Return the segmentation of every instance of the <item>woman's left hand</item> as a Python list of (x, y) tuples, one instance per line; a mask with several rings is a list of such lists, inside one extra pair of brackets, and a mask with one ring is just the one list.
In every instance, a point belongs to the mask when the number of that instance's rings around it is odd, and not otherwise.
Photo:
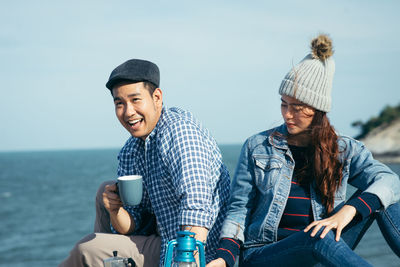
[(218, 258), (214, 260), (207, 264), (206, 267), (226, 267), (226, 263), (222, 258)]
[(357, 211), (353, 206), (348, 205), (344, 205), (338, 212), (328, 218), (318, 221), (313, 222), (304, 229), (304, 232), (308, 232), (313, 226), (314, 228), (311, 234), (313, 238), (322, 227), (326, 227), (321, 234), (319, 238), (324, 238), (329, 231), (336, 228), (336, 236), (335, 240), (338, 241), (340, 240), (341, 233), (344, 227), (349, 223), (350, 223), (355, 216)]

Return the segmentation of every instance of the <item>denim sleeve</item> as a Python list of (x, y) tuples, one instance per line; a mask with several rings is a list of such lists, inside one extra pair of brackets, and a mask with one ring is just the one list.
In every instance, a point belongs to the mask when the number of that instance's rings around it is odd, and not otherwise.
[(237, 239), (244, 243), (244, 231), (246, 223), (246, 219), (250, 218), (250, 213), (253, 207), (254, 198), (256, 194), (256, 187), (254, 183), (254, 166), (248, 146), (248, 139), (242, 148), (237, 167), (236, 168), (235, 175), (233, 179), (228, 214), (224, 222), (221, 232), (221, 238), (225, 237)]
[(377, 196), (385, 208), (396, 202), (400, 199), (400, 183), (399, 176), (394, 173), (389, 167), (373, 158), (372, 154), (364, 145), (364, 144), (358, 141), (352, 140), (349, 145), (353, 155), (350, 157), (349, 178), (349, 183), (365, 192), (373, 194)]
[(176, 189), (176, 193), (177, 197), (180, 201), (180, 213), (178, 221), (180, 225), (188, 225), (204, 227), (210, 230), (215, 222), (219, 211), (219, 197), (215, 196), (216, 189), (219, 176), (219, 169), (218, 162), (223, 162), (217, 159), (221, 157), (217, 152), (206, 136), (204, 136), (198, 127), (190, 122), (178, 121), (165, 130), (161, 144), (161, 156), (166, 168), (172, 179), (171, 181)]

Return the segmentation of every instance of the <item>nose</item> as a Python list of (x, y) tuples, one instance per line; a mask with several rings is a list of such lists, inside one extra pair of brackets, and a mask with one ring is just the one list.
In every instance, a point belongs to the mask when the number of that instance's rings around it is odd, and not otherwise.
[(289, 105), (288, 107), (287, 107), (283, 109), (282, 110), (282, 115), (284, 118), (285, 119), (289, 119), (293, 118), (294, 115), (292, 110), (291, 109)]
[(136, 111), (134, 107), (131, 103), (128, 103), (126, 106), (125, 110), (125, 114), (124, 114), (126, 118), (128, 118), (133, 117), (136, 113)]

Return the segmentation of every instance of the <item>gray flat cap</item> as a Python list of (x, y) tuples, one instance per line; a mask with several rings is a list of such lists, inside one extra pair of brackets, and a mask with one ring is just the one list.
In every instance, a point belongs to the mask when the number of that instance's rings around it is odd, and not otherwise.
[(111, 90), (113, 89), (114, 85), (122, 81), (142, 82), (145, 81), (150, 82), (159, 87), (160, 80), (160, 76), (159, 69), (156, 64), (149, 61), (138, 59), (132, 59), (123, 63), (114, 69), (111, 73), (108, 82), (106, 83), (106, 87)]

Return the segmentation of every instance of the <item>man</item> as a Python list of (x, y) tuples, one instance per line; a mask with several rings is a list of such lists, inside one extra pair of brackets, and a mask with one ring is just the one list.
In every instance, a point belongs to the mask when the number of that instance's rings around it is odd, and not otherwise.
[(197, 239), (206, 243), (206, 262), (210, 261), (214, 258), (220, 230), (226, 214), (226, 205), (229, 197), (230, 183), (229, 175), (223, 163), (219, 148), (209, 132), (196, 121), (191, 114), (178, 108), (166, 108), (163, 104), (163, 95), (159, 85), (160, 77), (158, 68), (154, 63), (143, 60), (133, 59), (125, 62), (113, 70), (106, 85), (110, 90), (114, 100), (116, 116), (131, 135), (119, 154), (118, 176), (138, 174), (143, 176), (143, 194), (141, 203), (136, 206), (123, 206), (119, 198), (115, 182), (107, 182), (100, 186), (96, 199), (96, 212), (95, 233), (87, 236), (77, 243), (66, 260), (59, 266), (102, 266), (103, 259), (111, 257), (114, 250), (118, 251), (118, 256), (132, 258), (138, 266), (155, 266), (164, 264), (165, 249), (168, 241), (175, 238), (178, 230), (187, 229), (195, 233)]

